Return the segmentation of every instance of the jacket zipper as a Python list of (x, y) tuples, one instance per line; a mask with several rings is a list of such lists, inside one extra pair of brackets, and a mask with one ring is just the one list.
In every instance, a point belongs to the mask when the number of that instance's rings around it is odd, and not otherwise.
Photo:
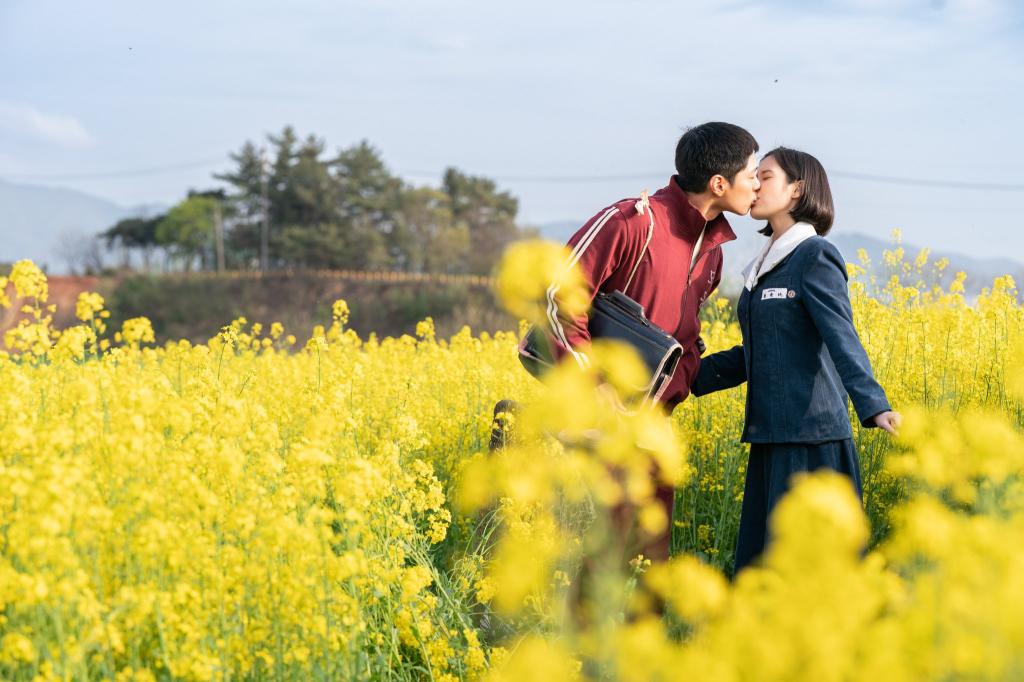
[[(685, 314), (690, 288), (692, 281), (692, 273), (703, 256), (710, 252), (714, 247), (698, 253), (696, 258), (691, 258), (691, 263), (689, 267), (682, 308), (682, 312)], [(709, 221), (705, 221), (704, 227), (702, 228), (701, 235), (702, 239)]]

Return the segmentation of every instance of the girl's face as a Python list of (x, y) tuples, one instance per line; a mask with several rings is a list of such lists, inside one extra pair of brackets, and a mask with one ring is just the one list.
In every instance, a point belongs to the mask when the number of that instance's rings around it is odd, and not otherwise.
[(766, 156), (760, 163), (757, 169), (757, 174), (760, 186), (756, 194), (756, 198), (751, 207), (750, 214), (754, 219), (770, 221), (777, 216), (784, 215), (794, 207), (801, 193), (802, 185), (799, 181), (791, 182), (777, 162), (772, 156)]

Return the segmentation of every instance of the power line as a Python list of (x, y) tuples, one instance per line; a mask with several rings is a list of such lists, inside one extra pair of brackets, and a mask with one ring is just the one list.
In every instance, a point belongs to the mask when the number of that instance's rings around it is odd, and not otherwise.
[[(832, 177), (864, 182), (935, 188), (1005, 192), (1024, 192), (1024, 183), (986, 183), (974, 181), (946, 180), (906, 177), (833, 170), (828, 173)], [(17, 180), (74, 181), (150, 175), (207, 167), (225, 162), (224, 156), (188, 162), (126, 170), (71, 174), (19, 174), (10, 177)], [(492, 174), (487, 176), (503, 182), (562, 184), (581, 184), (611, 182), (637, 182), (668, 177), (668, 172), (577, 175), (573, 174), (550, 175), (546, 174)], [(417, 177), (438, 177), (441, 173), (434, 171), (407, 170), (399, 171), (401, 175)]]
[(206, 159), (175, 164), (171, 164), (126, 170), (96, 172), (75, 174), (18, 174), (11, 176), (12, 179), (19, 180), (75, 181), (79, 180), (102, 179), (143, 175), (154, 175), (181, 170), (186, 170), (207, 167), (225, 162), (224, 157)]
[[(490, 177), (505, 182), (532, 182), (555, 183), (576, 183), (583, 184), (593, 182), (641, 181), (668, 177), (668, 173), (662, 172), (615, 175), (530, 175), (500, 174), (494, 175), (482, 174), (486, 177)], [(418, 177), (436, 177), (442, 174), (437, 172), (415, 171), (403, 171), (402, 175)]]
[[(902, 177), (842, 171), (828, 171), (828, 176), (858, 181), (938, 188), (1010, 192), (1024, 192), (1024, 183), (986, 183), (967, 181), (942, 180)], [(669, 177), (669, 172), (658, 173), (609, 175), (500, 175), (488, 176), (504, 182), (514, 182), (573, 183), (641, 181)], [(421, 177), (435, 177), (440, 174), (435, 172), (410, 171), (402, 174)]]
[(956, 189), (998, 191), (1019, 192), (1024, 191), (1024, 184), (988, 183), (965, 181), (951, 181), (910, 178), (839, 171), (832, 171), (827, 174), (836, 177), (871, 182), (882, 182), (901, 185)]

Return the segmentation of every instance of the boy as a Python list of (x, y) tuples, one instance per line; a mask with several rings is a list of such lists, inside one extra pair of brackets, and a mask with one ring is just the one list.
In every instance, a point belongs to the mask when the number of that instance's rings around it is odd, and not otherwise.
[[(758, 143), (748, 131), (729, 123), (709, 122), (687, 130), (678, 141), (675, 153), (676, 172), (667, 185), (652, 195), (618, 201), (592, 217), (567, 243), (572, 250), (569, 265), (581, 268), (592, 301), (598, 291), (622, 291), (643, 306), (647, 319), (676, 337), (685, 352), (660, 400), (669, 411), (685, 399), (699, 367), (700, 307), (720, 283), (723, 259), (720, 245), (736, 238), (723, 213), (747, 214), (760, 186), (756, 174)], [(589, 341), (587, 314), (569, 318), (559, 310), (555, 296), (556, 284), (548, 289), (548, 312), (545, 329), (557, 362), (568, 357), (586, 367)], [(646, 558), (658, 560), (668, 559), (670, 531), (639, 545)], [(612, 511), (616, 527), (624, 543), (636, 510), (626, 507)], [(495, 407), (496, 429), (492, 430), (492, 447), (501, 440), (502, 423), (498, 415), (514, 406), (504, 400)], [(675, 490), (661, 485), (656, 492), (671, 520)], [(636, 547), (626, 547), (631, 558)]]

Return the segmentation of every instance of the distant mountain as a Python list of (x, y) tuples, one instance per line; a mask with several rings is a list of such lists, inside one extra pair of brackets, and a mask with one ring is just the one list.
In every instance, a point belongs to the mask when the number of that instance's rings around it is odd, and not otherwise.
[(67, 256), (69, 250), (86, 248), (89, 238), (125, 217), (158, 213), (166, 208), (156, 204), (128, 208), (98, 197), (70, 189), (18, 184), (0, 180), (0, 263), (9, 263), (28, 257), (52, 273), (61, 274), (68, 271)]
[(562, 220), (542, 224), (536, 227), (543, 238), (564, 243), (578, 230), (584, 225), (586, 221)]
[[(949, 258), (949, 264), (942, 282), (947, 285), (956, 272), (963, 271), (967, 273), (965, 288), (968, 295), (978, 294), (983, 288), (991, 286), (995, 278), (1009, 274), (1019, 283), (1024, 281), (1024, 265), (1021, 261), (1008, 258), (981, 258), (968, 256), (957, 252), (938, 250), (930, 250), (927, 262), (933, 263), (942, 258)], [(829, 236), (848, 262), (858, 262), (858, 249), (865, 248), (877, 275), (884, 262), (883, 251), (895, 249), (895, 245), (891, 242), (862, 234), (840, 232)], [(911, 244), (903, 243), (904, 260), (911, 261), (920, 253), (922, 247)]]
[[(969, 296), (976, 295), (985, 287), (989, 287), (995, 277), (1011, 274), (1018, 283), (1024, 282), (1024, 262), (1008, 258), (978, 258), (951, 251), (934, 250), (929, 253), (929, 263), (933, 263), (944, 256), (950, 260), (942, 283), (948, 284), (954, 274), (961, 269), (967, 273), (965, 289)], [(735, 296), (741, 288), (740, 272), (760, 251), (766, 238), (750, 229), (737, 229), (737, 240), (725, 246), (725, 270), (721, 287), (726, 295)], [(851, 232), (838, 229), (826, 237), (834, 243), (848, 262), (858, 263), (858, 250), (864, 248), (871, 261), (875, 274), (883, 275), (884, 251), (896, 248), (892, 242), (857, 232)], [(541, 237), (564, 243), (585, 221), (564, 220), (542, 224), (537, 227)], [(921, 247), (903, 242), (905, 260), (913, 261), (920, 251)]]

